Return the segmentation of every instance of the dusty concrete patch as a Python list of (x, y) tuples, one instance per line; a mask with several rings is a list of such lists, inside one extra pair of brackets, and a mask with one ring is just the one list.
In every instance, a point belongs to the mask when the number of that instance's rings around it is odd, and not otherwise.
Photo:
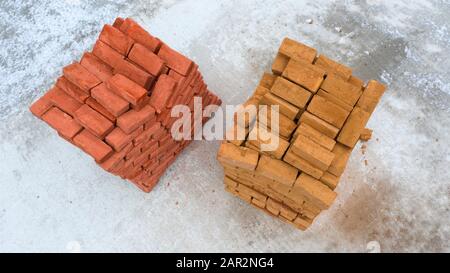
[[(6, 75), (0, 83), (0, 250), (9, 251), (240, 251), (367, 251), (375, 241), (383, 251), (450, 251), (449, 209), (450, 119), (450, 83), (449, 4), (442, 1), (286, 1), (281, 5), (274, 6), (272, 1), (93, 1), (67, 0), (63, 1), (1, 1), (0, 7), (0, 74)], [(208, 85), (228, 103), (240, 103), (251, 94), (262, 72), (268, 69), (282, 37), (289, 36), (315, 46), (322, 52), (353, 67), (357, 75), (365, 79), (374, 78), (386, 82), (391, 87), (369, 124), (374, 130), (374, 137), (366, 144), (365, 153), (355, 151), (338, 191), (339, 197), (336, 204), (318, 220), (309, 231), (302, 233), (261, 213), (222, 191), (222, 170), (215, 160), (218, 142), (195, 142), (172, 166), (154, 191), (147, 195), (139, 192), (132, 186), (101, 171), (84, 155), (59, 138), (48, 128), (28, 113), (27, 106), (52, 85), (62, 66), (79, 57), (83, 51), (91, 47), (103, 23), (110, 22), (118, 15), (132, 16), (174, 47), (191, 56), (199, 63)]]

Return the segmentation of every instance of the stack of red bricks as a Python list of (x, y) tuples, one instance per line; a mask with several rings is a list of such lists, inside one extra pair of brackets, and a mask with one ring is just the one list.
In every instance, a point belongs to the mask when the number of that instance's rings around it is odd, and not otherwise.
[[(359, 79), (353, 75), (351, 69), (330, 59), (323, 55), (318, 56), (315, 49), (286, 38), (281, 45), (272, 67), (272, 74), (266, 73), (252, 96), (244, 105), (279, 106), (279, 123), (275, 128), (271, 122), (271, 117), (249, 116), (242, 122), (236, 122), (233, 128), (227, 135), (228, 140), (222, 144), (218, 154), (218, 159), (224, 167), (226, 190), (264, 211), (303, 230), (309, 227), (321, 211), (328, 209), (336, 198), (335, 190), (344, 171), (351, 153), (358, 140), (370, 138), (370, 131), (364, 128), (385, 90), (385, 86), (376, 81), (371, 81), (366, 85)], [(268, 151), (260, 149), (268, 140), (276, 138), (279, 144), (276, 149)], [(246, 139), (236, 139), (238, 128), (242, 131)]]
[(65, 67), (61, 76), (50, 90), (30, 107), (31, 112), (56, 130), (59, 135), (91, 156), (105, 170), (129, 180), (145, 192), (150, 192), (166, 169), (190, 142), (190, 140), (175, 141), (170, 134), (170, 129), (176, 118), (171, 116), (171, 110), (174, 105), (188, 105), (193, 112), (194, 97), (202, 97), (203, 107), (211, 104), (220, 105), (222, 101), (209, 91), (195, 63), (171, 48), (166, 44), (146, 31), (132, 19), (117, 18), (113, 25), (105, 25), (92, 51), (84, 54), (81, 60)]

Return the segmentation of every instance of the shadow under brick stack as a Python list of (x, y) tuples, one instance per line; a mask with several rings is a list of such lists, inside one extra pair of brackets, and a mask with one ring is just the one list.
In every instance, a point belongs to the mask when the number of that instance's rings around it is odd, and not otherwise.
[[(270, 118), (247, 117), (242, 125), (235, 120), (234, 126), (227, 134), (227, 141), (223, 142), (218, 153), (218, 159), (224, 168), (226, 190), (266, 212), (303, 230), (307, 229), (322, 210), (328, 209), (336, 198), (335, 190), (353, 149), (360, 138), (367, 138), (367, 130), (365, 126), (384, 92), (386, 87), (376, 81), (371, 81), (366, 85), (359, 79), (352, 75), (351, 69), (322, 55), (318, 56), (316, 50), (293, 40), (285, 38), (272, 65), (273, 74), (265, 73), (253, 95), (244, 105), (279, 105), (279, 134), (274, 135), (271, 129)], [(261, 151), (261, 145), (267, 141), (270, 134), (279, 140), (278, 148), (273, 151)], [(235, 132), (239, 127), (243, 130), (246, 140), (237, 140)]]
[(209, 92), (196, 64), (147, 32), (132, 19), (117, 18), (113, 25), (105, 25), (92, 51), (84, 54), (81, 60), (64, 68), (62, 75), (48, 92), (30, 107), (31, 112), (56, 130), (58, 134), (90, 155), (105, 170), (129, 180), (145, 192), (151, 191), (165, 170), (191, 141), (175, 141), (170, 134), (170, 128), (177, 118), (170, 117), (171, 109), (174, 105), (188, 105), (192, 111), (194, 97), (202, 97), (204, 107), (211, 104), (220, 105), (221, 99)]

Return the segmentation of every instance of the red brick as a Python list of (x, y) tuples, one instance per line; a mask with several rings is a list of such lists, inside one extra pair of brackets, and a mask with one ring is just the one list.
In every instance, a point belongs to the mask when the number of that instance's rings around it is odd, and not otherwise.
[(154, 107), (157, 113), (160, 113), (166, 108), (167, 102), (170, 97), (174, 91), (176, 87), (176, 82), (170, 77), (166, 75), (161, 75), (158, 79), (152, 92), (150, 100), (150, 104)]
[(145, 142), (150, 140), (152, 135), (157, 131), (160, 129), (161, 125), (159, 122), (155, 122), (153, 126), (147, 129), (141, 134), (134, 139), (134, 143), (136, 144), (145, 143)]
[(75, 111), (79, 109), (82, 105), (82, 104), (73, 98), (57, 87), (55, 87), (48, 91), (47, 96), (50, 101), (56, 106), (60, 109), (73, 117)]
[(99, 164), (101, 168), (102, 168), (106, 171), (110, 172), (114, 169), (125, 160), (121, 157), (119, 153), (114, 153), (107, 159), (103, 162)]
[[(174, 153), (169, 151), (173, 150), (173, 146), (170, 150), (168, 150), (162, 154), (160, 155), (159, 160), (161, 163), (161, 165), (164, 165), (165, 162), (167, 164), (167, 161), (165, 161), (169, 158), (174, 157)], [(166, 166), (167, 169), (167, 165)]]
[(86, 100), (89, 96), (89, 94), (85, 92), (77, 86), (69, 81), (63, 76), (57, 79), (56, 86), (75, 99), (79, 102), (84, 104)]
[(193, 91), (194, 89), (194, 94), (198, 94), (203, 86), (203, 80), (201, 79), (196, 79), (193, 85), (192, 84)]
[(125, 158), (127, 159), (125, 160), (130, 160), (134, 159), (142, 153), (142, 146), (144, 145), (140, 144), (136, 146), (129, 152), (128, 152)]
[(152, 85), (156, 78), (152, 75), (143, 70), (136, 65), (126, 60), (120, 60), (122, 61), (118, 62), (114, 68), (114, 74), (119, 74), (123, 75), (138, 84), (142, 87), (148, 90)]
[(155, 54), (143, 45), (136, 43), (131, 50), (128, 56), (129, 59), (146, 70), (149, 73), (155, 76), (159, 76), (162, 71), (164, 66), (164, 62)]
[(179, 85), (183, 79), (184, 79), (186, 78), (182, 75), (173, 70), (170, 70), (168, 74), (171, 77), (175, 80), (176, 80)]
[(90, 106), (93, 109), (101, 114), (109, 120), (114, 123), (116, 120), (115, 116), (113, 115), (105, 108), (93, 98), (91, 97), (89, 97), (86, 101), (86, 105)]
[[(131, 165), (124, 169), (123, 171), (124, 175), (124, 179), (127, 179), (132, 181), (139, 173), (143, 171), (141, 166), (135, 166), (131, 164)], [(131, 160), (130, 162), (132, 162)]]
[(177, 87), (173, 93), (172, 94), (167, 103), (167, 107), (170, 108), (171, 108), (175, 105), (179, 104), (179, 100), (180, 94), (182, 94), (186, 88), (187, 82), (186, 84), (187, 78), (184, 78), (184, 79), (179, 82), (178, 81)]
[(129, 108), (129, 103), (108, 89), (104, 83), (103, 83), (98, 86), (92, 89), (91, 94), (93, 98), (112, 114), (117, 117), (126, 112)]
[(221, 99), (212, 93), (210, 91), (209, 93), (211, 96), (211, 101), (210, 105), (215, 105), (220, 106), (222, 103)]
[(125, 56), (128, 54), (134, 43), (133, 39), (132, 39), (123, 33), (118, 29), (110, 25), (105, 25), (103, 28), (101, 33), (98, 39), (107, 44), (121, 54)]
[(142, 150), (144, 151), (151, 150), (153, 151), (157, 149), (159, 144), (158, 143), (158, 142), (154, 140), (150, 140), (145, 143), (143, 143)]
[(115, 151), (120, 151), (130, 143), (131, 143), (133, 139), (140, 135), (143, 131), (143, 127), (140, 127), (129, 134), (126, 134), (123, 130), (118, 127), (116, 127), (113, 131), (106, 136), (105, 140), (109, 145), (113, 147)]
[(144, 151), (138, 156), (133, 160), (133, 164), (137, 166), (141, 166), (149, 160), (149, 155), (150, 157), (151, 150), (146, 150), (148, 151)]
[(159, 147), (158, 150), (159, 148), (159, 153), (162, 155), (166, 154), (167, 151), (171, 149), (171, 148), (175, 146), (175, 143), (173, 139), (170, 139), (164, 143), (160, 143)]
[(138, 188), (147, 193), (151, 192), (158, 182), (159, 178), (160, 177), (155, 176), (152, 176), (148, 177), (142, 174), (136, 178), (136, 181), (132, 181), (132, 183), (136, 185)]
[(155, 110), (150, 105), (146, 105), (141, 111), (131, 110), (127, 112), (121, 116), (117, 119), (117, 126), (121, 128), (125, 133), (129, 134), (143, 124), (155, 117)]
[(163, 176), (162, 175), (168, 167), (168, 165), (172, 158), (170, 157), (159, 163), (161, 164), (152, 171), (152, 175), (161, 176)]
[(171, 140), (171, 136), (172, 135), (169, 134), (162, 136), (159, 140), (160, 147), (161, 146), (165, 144)]
[(165, 65), (164, 64), (161, 74), (168, 74), (170, 69)]
[(166, 130), (165, 128), (161, 127), (160, 129), (155, 132), (152, 136), (152, 139), (156, 140), (160, 140), (164, 135), (169, 134)]
[(144, 124), (144, 130), (146, 130), (153, 126), (156, 122), (157, 124), (157, 119), (155, 114), (155, 117), (151, 119)]
[(196, 74), (194, 78), (193, 77), (189, 84), (190, 86), (194, 87), (198, 86), (203, 83), (202, 75), (197, 71), (196, 70)]
[(162, 121), (162, 123), (166, 129), (170, 131), (171, 127), (173, 124), (176, 119), (177, 121), (177, 118), (172, 118), (171, 116), (167, 116), (165, 120)]
[(75, 136), (73, 140), (76, 146), (77, 146), (85, 152), (94, 158), (96, 162), (101, 163), (109, 156), (113, 153), (112, 148), (102, 141), (86, 130), (83, 130), (82, 132)]
[(124, 56), (120, 54), (120, 53), (116, 51), (108, 45), (99, 40), (98, 40), (95, 45), (92, 52), (93, 54), (104, 62), (111, 67), (113, 67), (122, 60), (124, 59)]
[(29, 108), (33, 115), (34, 115), (39, 118), (41, 118), (43, 114), (44, 114), (53, 106), (52, 102), (46, 97), (44, 96), (34, 102)]
[(111, 171), (117, 167), (120, 163), (124, 161), (124, 158), (127, 153), (133, 148), (133, 146), (130, 142), (122, 151), (113, 153), (111, 156), (102, 163), (101, 162), (100, 166), (107, 171)]
[(137, 111), (139, 111), (145, 107), (145, 106), (149, 104), (150, 97), (148, 95), (144, 97), (144, 98), (139, 104), (135, 105), (131, 105), (131, 108)]
[(172, 49), (168, 46), (164, 43), (158, 53), (158, 56), (163, 60), (164, 60), (167, 66), (172, 69), (184, 76), (188, 75), (188, 74), (193, 66), (193, 62), (181, 54)]
[(168, 105), (169, 108), (173, 106), (180, 103), (176, 101), (179, 99), (180, 94), (183, 94), (184, 91), (197, 76), (198, 72), (198, 66), (194, 64), (194, 67), (188, 76), (184, 77), (181, 82), (179, 82), (176, 90), (173, 94), (169, 100)]
[(115, 175), (120, 176), (125, 163), (125, 161), (123, 158), (115, 167), (110, 170), (111, 173)]
[(118, 29), (120, 29), (121, 25), (123, 24), (125, 20), (123, 18), (119, 17), (117, 18), (116, 18), (112, 26)]
[(147, 90), (140, 86), (136, 83), (131, 80), (120, 74), (116, 74), (106, 82), (106, 86), (112, 91), (132, 104), (137, 105), (143, 102), (147, 96)]
[(138, 24), (133, 20), (129, 18), (127, 18), (121, 26), (120, 29), (121, 31), (130, 37), (135, 41), (143, 45), (153, 52), (157, 52), (159, 49), (161, 45), (161, 41), (154, 37), (145, 30)]
[(65, 67), (63, 70), (64, 76), (70, 81), (74, 84), (81, 88), (84, 91), (89, 92), (94, 87), (101, 83), (99, 79), (78, 63), (74, 63)]
[(151, 174), (152, 171), (159, 165), (159, 161), (155, 158), (153, 158), (143, 164), (144, 169), (147, 173)]
[(167, 118), (167, 115), (168, 117), (171, 113), (171, 111), (165, 111), (162, 113), (157, 115), (157, 121), (161, 122)]
[(86, 52), (83, 56), (80, 62), (80, 64), (99, 79), (104, 82), (108, 80), (109, 78), (113, 76), (113, 68), (109, 65), (93, 54), (88, 52)]
[(72, 139), (76, 134), (82, 130), (82, 128), (73, 118), (56, 107), (53, 107), (45, 113), (42, 117), (43, 120), (53, 128), (66, 139)]
[(83, 105), (82, 107), (75, 112), (75, 120), (79, 123), (98, 138), (103, 139), (108, 133), (112, 131), (114, 127), (112, 122), (96, 111), (87, 105)]

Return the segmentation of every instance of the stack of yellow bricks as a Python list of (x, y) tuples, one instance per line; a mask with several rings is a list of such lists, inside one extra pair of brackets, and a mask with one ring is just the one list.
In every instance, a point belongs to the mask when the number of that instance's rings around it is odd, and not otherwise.
[[(272, 73), (265, 73), (254, 93), (243, 106), (275, 105), (279, 106), (279, 128), (276, 135), (271, 130), (271, 119), (260, 119), (256, 116), (247, 117), (246, 122), (242, 123), (235, 122), (234, 126), (221, 146), (217, 157), (224, 168), (226, 190), (262, 210), (303, 230), (307, 229), (322, 210), (329, 209), (336, 197), (335, 190), (353, 149), (360, 138), (367, 138), (370, 131), (364, 128), (386, 88), (377, 81), (370, 81), (365, 86), (363, 81), (352, 75), (351, 69), (330, 59), (323, 55), (318, 56), (316, 50), (286, 37), (282, 43), (272, 66)], [(267, 138), (258, 137), (268, 134), (279, 137), (279, 146), (272, 151), (261, 151), (261, 146)], [(246, 139), (235, 139), (237, 126), (244, 130)], [(254, 129), (257, 137), (249, 138)]]

